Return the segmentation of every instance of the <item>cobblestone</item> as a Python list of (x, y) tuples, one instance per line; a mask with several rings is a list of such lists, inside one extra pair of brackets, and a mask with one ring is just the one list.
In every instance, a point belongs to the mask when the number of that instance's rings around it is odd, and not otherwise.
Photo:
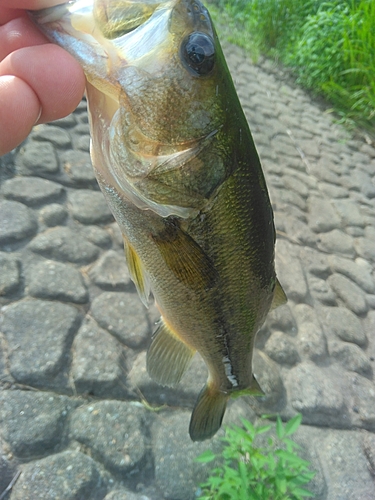
[(31, 206), (56, 200), (62, 194), (63, 190), (62, 186), (56, 183), (36, 177), (16, 177), (5, 182), (2, 189), (4, 196), (8, 199), (21, 202), (29, 206)]
[(21, 153), (17, 159), (17, 172), (21, 175), (39, 175), (43, 177), (58, 173), (59, 171), (59, 165), (55, 151), (52, 144), (48, 142), (46, 143), (40, 143), (29, 139), (25, 146), (21, 151)]
[(89, 275), (95, 284), (105, 289), (130, 289), (134, 291), (133, 287), (125, 261), (124, 256), (110, 249), (108, 252), (104, 254), (90, 270)]
[(31, 391), (18, 390), (14, 391), (7, 390), (0, 393), (0, 415), (1, 435), (12, 451), (15, 456), (25, 459), (47, 455), (56, 450), (65, 438), (63, 431), (65, 423), (73, 404), (68, 397), (46, 392), (35, 393)]
[(37, 229), (37, 223), (34, 214), (24, 205), (15, 201), (2, 201), (0, 204), (0, 211), (1, 215), (0, 224), (0, 244), (9, 243), (21, 240), (34, 235)]
[(71, 193), (68, 196), (68, 202), (70, 206), (73, 217), (80, 222), (86, 224), (93, 224), (108, 223), (113, 221), (113, 216), (101, 192), (82, 189)]
[(26, 282), (26, 289), (29, 294), (34, 297), (44, 299), (60, 300), (64, 302), (83, 303), (87, 302), (88, 298), (88, 293), (83, 281), (81, 273), (71, 265), (48, 260), (44, 260), (32, 266), (26, 270), (27, 279)]
[(145, 443), (145, 436), (142, 430), (145, 410), (127, 402), (111, 401), (103, 401), (80, 407), (74, 412), (70, 421), (70, 437), (88, 447), (95, 458), (100, 462), (105, 464), (108, 469), (116, 473), (124, 474), (139, 466), (141, 461), (145, 459), (146, 448)]
[(88, 318), (82, 325), (77, 334), (74, 341), (73, 348), (72, 375), (75, 388), (78, 393), (82, 393), (104, 398), (110, 396), (115, 397), (123, 396), (127, 393), (125, 383), (125, 374), (127, 370), (127, 360), (125, 350), (118, 340), (97, 325), (94, 320)]
[(330, 201), (326, 199), (314, 197), (310, 196), (308, 200), (308, 206), (310, 226), (312, 230), (318, 233), (326, 232), (332, 230), (337, 229), (340, 225), (340, 219), (334, 210)]
[(17, 289), (20, 283), (20, 271), (21, 265), (19, 259), (12, 255), (8, 255), (8, 254), (0, 251), (0, 296), (5, 295), (11, 293), (16, 289)]
[(105, 292), (100, 295), (92, 302), (91, 313), (101, 327), (106, 329), (126, 345), (137, 348), (143, 345), (149, 337), (151, 332), (145, 308), (135, 293), (123, 293)]
[(12, 500), (60, 499), (63, 500), (75, 500), (84, 498), (88, 500), (100, 500), (105, 492), (106, 488), (94, 461), (86, 455), (77, 451), (72, 451), (68, 450), (25, 465), (22, 470), (22, 474), (13, 489), (12, 494)]
[(347, 306), (347, 307), (355, 313), (360, 315), (366, 313), (368, 308), (364, 294), (360, 288), (350, 280), (344, 276), (338, 273), (335, 273), (328, 278), (329, 284), (336, 293), (343, 301)]
[(67, 349), (78, 326), (79, 314), (75, 308), (69, 305), (38, 300), (26, 300), (11, 304), (5, 308), (0, 326), (5, 335), (10, 347), (9, 362), (9, 369), (14, 379), (21, 383), (45, 387), (56, 387), (56, 379), (61, 371), (65, 369), (67, 362)]
[(88, 153), (74, 150), (68, 150), (61, 154), (60, 158), (63, 170), (74, 184), (86, 186), (95, 185), (96, 181), (91, 162), (90, 157)]
[(78, 233), (66, 227), (57, 227), (37, 235), (30, 244), (29, 248), (34, 252), (53, 259), (83, 264), (91, 263), (99, 254), (99, 249), (94, 245), (88, 241)]
[(54, 203), (44, 207), (40, 212), (40, 218), (43, 223), (47, 226), (52, 227), (57, 226), (63, 223), (68, 215), (67, 210), (61, 205)]

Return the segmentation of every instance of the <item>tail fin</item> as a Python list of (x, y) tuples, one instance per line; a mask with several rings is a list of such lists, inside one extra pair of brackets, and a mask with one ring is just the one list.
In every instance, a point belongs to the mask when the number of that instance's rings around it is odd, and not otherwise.
[(202, 441), (211, 438), (220, 428), (225, 411), (228, 399), (228, 395), (224, 394), (208, 384), (203, 389), (199, 395), (191, 417), (189, 431), (190, 436), (193, 441)]

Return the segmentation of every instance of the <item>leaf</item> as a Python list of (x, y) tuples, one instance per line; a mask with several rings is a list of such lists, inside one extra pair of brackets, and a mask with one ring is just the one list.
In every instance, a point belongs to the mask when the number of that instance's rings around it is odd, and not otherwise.
[(283, 440), (283, 441), (287, 446), (289, 451), (290, 451), (294, 449), (300, 450), (302, 449), (301, 446), (297, 443), (288, 438), (285, 437)]
[(277, 417), (276, 426), (276, 433), (278, 438), (281, 439), (284, 437), (284, 430), (282, 422), (280, 416)]
[(315, 497), (315, 495), (313, 493), (308, 490), (301, 488), (297, 488), (293, 491), (294, 495), (298, 495), (301, 497)]
[(202, 453), (202, 454), (195, 458), (195, 461), (201, 463), (207, 463), (213, 461), (216, 457), (216, 455), (210, 450), (206, 450), (206, 451)]
[(253, 438), (243, 429), (238, 427), (236, 430), (238, 436), (241, 436), (246, 441), (251, 443), (253, 440)]
[(285, 494), (287, 490), (287, 482), (285, 478), (285, 477), (281, 478), (277, 478), (275, 479), (275, 483), (277, 488), (280, 493)]
[(265, 425), (267, 426), (263, 426), (257, 427), (256, 432), (257, 434), (261, 434), (267, 432), (271, 429), (271, 425)]
[(306, 467), (310, 464), (306, 461), (301, 458), (295, 454), (286, 450), (284, 450), (278, 449), (280, 450), (276, 450), (275, 454), (279, 457), (283, 459), (292, 464), (294, 464)]
[(253, 424), (247, 420), (245, 419), (241, 419), (243, 425), (247, 431), (249, 435), (252, 439), (255, 437), (255, 429)]
[(292, 434), (297, 430), (300, 425), (302, 421), (302, 416), (301, 414), (297, 414), (297, 415), (288, 421), (285, 426), (285, 436), (288, 436)]

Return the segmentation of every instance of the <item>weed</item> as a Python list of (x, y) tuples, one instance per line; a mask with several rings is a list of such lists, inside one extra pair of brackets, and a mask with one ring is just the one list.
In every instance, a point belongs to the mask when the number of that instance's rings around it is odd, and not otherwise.
[[(229, 37), (232, 42), (243, 46), (253, 54), (258, 50), (292, 67), (302, 85), (328, 98), (346, 122), (373, 127), (375, 122), (375, 0), (334, 0), (328, 1), (308, 0), (212, 0), (230, 20), (231, 26)], [(233, 29), (233, 23), (237, 25), (239, 29)]]
[(266, 446), (256, 445), (257, 437), (271, 430), (271, 425), (255, 425), (244, 419), (242, 420), (243, 428), (237, 426), (227, 427), (224, 439), (225, 444), (222, 454), (216, 455), (211, 451), (207, 451), (195, 459), (203, 464), (217, 459), (222, 464), (213, 469), (211, 475), (205, 483), (201, 485), (202, 491), (199, 500), (299, 500), (305, 497), (311, 497), (315, 496), (303, 487), (314, 477), (315, 473), (309, 470), (310, 464), (298, 456), (296, 450), (300, 449), (299, 445), (289, 438), (297, 429), (302, 421), (300, 414), (290, 420), (284, 425), (278, 416), (276, 423), (276, 437), (268, 437)]

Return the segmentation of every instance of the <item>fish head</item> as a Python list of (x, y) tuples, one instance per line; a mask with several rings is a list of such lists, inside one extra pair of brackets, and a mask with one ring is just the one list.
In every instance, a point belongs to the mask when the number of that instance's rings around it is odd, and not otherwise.
[[(225, 143), (233, 132), (230, 122), (236, 114), (236, 94), (217, 36), (207, 9), (197, 0), (77, 0), (59, 6), (48, 8), (33, 14), (33, 19), (49, 38), (72, 54), (82, 65), (88, 81), (87, 91), (92, 138), (92, 155), (94, 166), (97, 170), (104, 164), (110, 164), (113, 170), (116, 163), (132, 165), (133, 171), (128, 171), (126, 180), (120, 166), (114, 174), (123, 190), (134, 192), (134, 182), (129, 190), (129, 176), (144, 178), (157, 168), (164, 175), (195, 157), (215, 139), (217, 149), (221, 150), (215, 171), (200, 172), (193, 187), (189, 186), (190, 193), (200, 189), (206, 199), (226, 176), (223, 158), (226, 150)], [(197, 200), (182, 198), (181, 203), (196, 208), (201, 205), (201, 192)], [(172, 214), (182, 216), (193, 213), (161, 208), (160, 215), (167, 216)], [(172, 195), (163, 197), (156, 193), (156, 197), (162, 205), (175, 204)], [(148, 189), (144, 196), (138, 192), (136, 204), (140, 206), (148, 201), (139, 202), (139, 198), (153, 198)], [(118, 160), (108, 159), (109, 149), (115, 150)], [(216, 139), (221, 136), (221, 145)], [(234, 94), (235, 103), (230, 102)]]
[(46, 9), (32, 16), (48, 37), (66, 49), (81, 63), (90, 84), (112, 99), (114, 103), (107, 102), (109, 118), (120, 105), (124, 107), (132, 120), (147, 137), (169, 144), (189, 141), (212, 133), (223, 125), (226, 87), (221, 66), (225, 64), (217, 37), (207, 9), (198, 0), (171, 0), (167, 1), (153, 0), (78, 0)]

